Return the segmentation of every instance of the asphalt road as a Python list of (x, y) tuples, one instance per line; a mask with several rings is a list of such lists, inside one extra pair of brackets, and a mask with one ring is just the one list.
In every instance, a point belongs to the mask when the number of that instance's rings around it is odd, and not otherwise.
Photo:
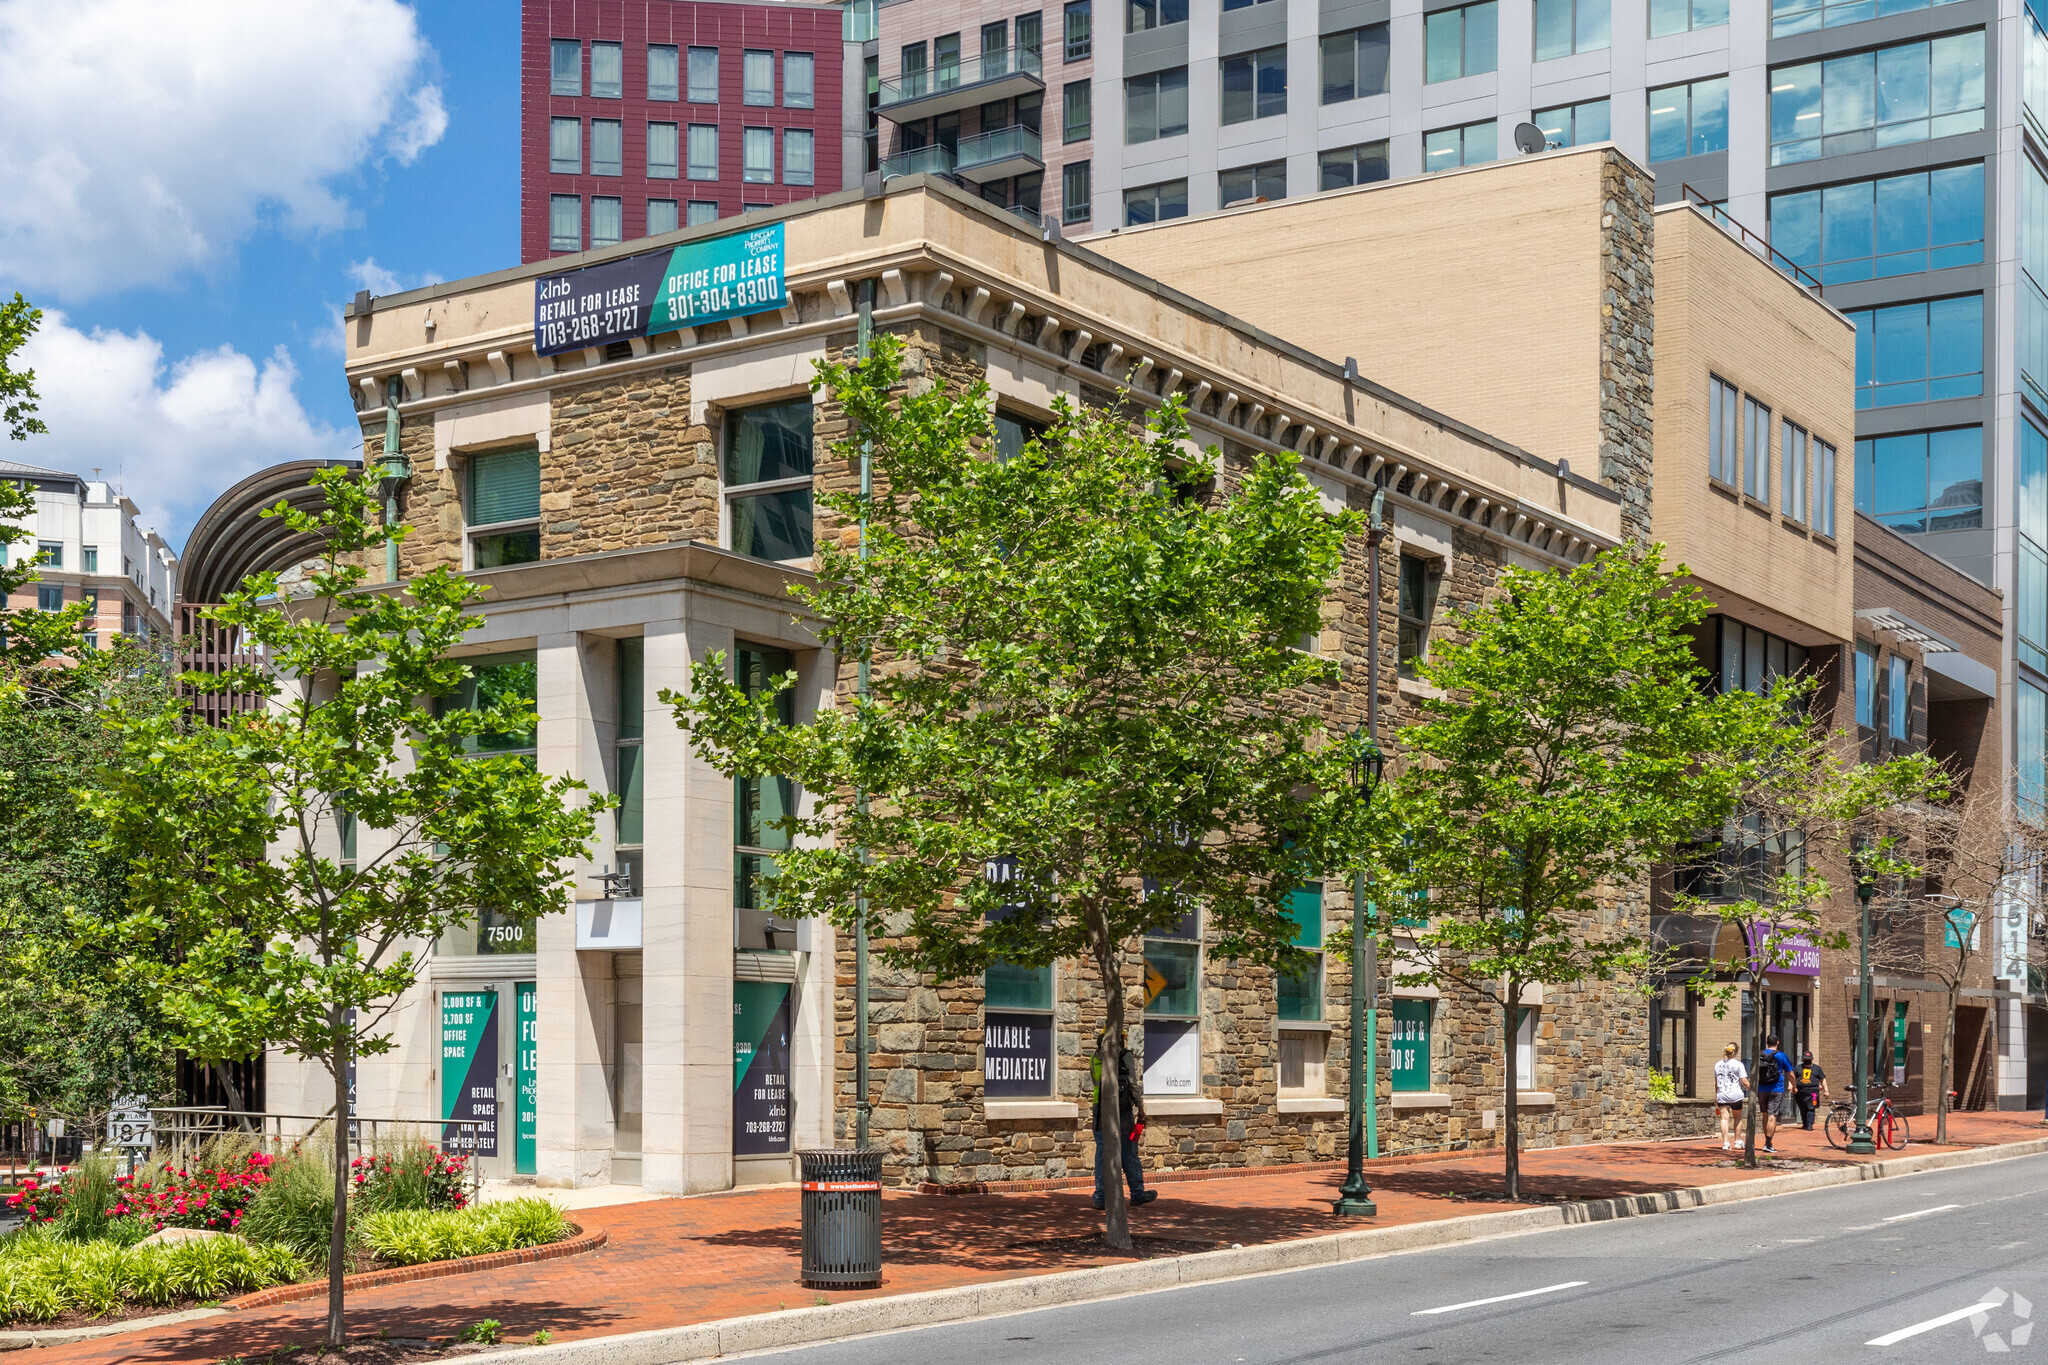
[(793, 1365), (960, 1365), (1349, 1365), (1353, 1362), (1654, 1362), (1882, 1360), (1966, 1361), (1993, 1353), (2048, 1361), (2048, 1155), (1701, 1209), (1562, 1229), (1472, 1244), (859, 1339), (770, 1354)]

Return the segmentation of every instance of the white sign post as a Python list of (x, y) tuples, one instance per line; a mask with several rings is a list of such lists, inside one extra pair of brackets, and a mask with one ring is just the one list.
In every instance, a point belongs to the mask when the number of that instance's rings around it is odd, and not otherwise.
[(150, 1149), (153, 1145), (153, 1119), (143, 1097), (132, 1096), (118, 1099), (109, 1118), (107, 1140), (110, 1147), (117, 1149)]

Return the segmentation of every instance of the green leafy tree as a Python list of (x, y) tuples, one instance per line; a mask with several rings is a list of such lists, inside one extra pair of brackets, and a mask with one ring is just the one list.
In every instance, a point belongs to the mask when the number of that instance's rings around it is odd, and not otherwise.
[[(326, 501), (319, 513), (269, 509), (323, 544), (307, 598), (279, 599), (276, 574), (255, 574), (212, 615), (270, 663), (186, 678), (193, 687), (263, 692), (270, 704), (221, 728), (183, 725), (159, 712), (113, 706), (109, 723), (121, 741), (120, 763), (87, 801), (111, 848), (128, 857), (130, 915), (121, 927), (123, 973), (160, 995), (178, 1046), (203, 1057), (242, 1056), (271, 1044), (321, 1064), (334, 1084), (338, 1129), (351, 1060), (391, 1049), (387, 1019), (443, 929), (487, 907), (526, 917), (561, 909), (569, 899), (572, 861), (587, 855), (601, 798), (588, 799), (580, 782), (543, 776), (518, 757), (477, 754), (478, 738), (529, 728), (531, 708), (510, 702), (469, 709), (434, 704), (456, 694), (470, 670), (450, 655), (477, 626), (479, 589), (443, 567), (411, 579), (402, 590), (364, 591), (366, 557), (384, 542), (375, 476), (336, 469), (315, 475)], [(348, 1145), (336, 1141), (327, 1341), (342, 1346)], [(338, 818), (345, 810), (367, 834), (360, 859), (339, 861)]]
[(35, 375), (33, 370), (13, 368), (13, 358), (41, 323), (42, 313), (27, 302), (21, 293), (16, 292), (12, 300), (0, 302), (0, 425), (4, 425), (11, 440), (25, 440), (30, 434), (44, 434), (48, 428), (34, 415), (38, 408), (38, 398), (34, 388)]
[(1505, 569), (1495, 594), (1458, 616), (1454, 635), (1433, 646), (1420, 671), (1443, 695), (1422, 701), (1424, 718), (1398, 735), (1399, 768), (1381, 799), (1384, 875), (1391, 888), (1426, 902), (1428, 922), (1415, 930), (1400, 984), (1451, 987), (1498, 1009), (1507, 1196), (1519, 1197), (1519, 1104), (1514, 1047), (1526, 987), (1636, 978), (1649, 964), (1646, 930), (1612, 903), (1636, 890), (1693, 830), (1718, 827), (1734, 798), (1749, 753), (1772, 733), (1773, 713), (1764, 700), (1742, 692), (1713, 696), (1702, 690), (1688, 632), (1710, 609), (1679, 569), (1675, 584), (1654, 549), (1638, 557), (1610, 551), (1566, 574)]
[[(0, 480), (0, 661), (31, 667), (56, 654), (79, 650), (83, 603), (59, 613), (11, 609), (10, 596), (37, 579), (35, 560), (14, 550), (15, 545), (34, 544), (34, 532), (21, 522), (32, 521), (36, 509), (33, 495), (19, 482)], [(12, 301), (0, 302), (0, 424), (13, 441), (48, 432), (44, 423), (34, 415), (38, 406), (33, 370), (13, 368), (14, 357), (40, 324), (42, 315), (17, 292)], [(0, 670), (0, 704), (17, 693), (22, 680), (17, 670)]]
[[(866, 553), (824, 539), (816, 586), (793, 589), (843, 660), (872, 663), (871, 695), (797, 726), (783, 725), (776, 700), (793, 676), (752, 697), (714, 656), (694, 670), (690, 694), (663, 693), (700, 755), (730, 774), (782, 774), (811, 794), (809, 812), (780, 822), (795, 843), (762, 888), (783, 915), (826, 915), (849, 930), (865, 912), (890, 930), (885, 958), (949, 979), (970, 976), (999, 961), (1035, 967), (1076, 958), (1091, 963), (1105, 993), (1099, 1141), (1108, 1157), (1106, 1238), (1113, 1247), (1131, 1245), (1119, 1165), (1119, 1055), (1126, 1044), (1125, 970), (1135, 938), (1202, 908), (1216, 956), (1303, 971), (1286, 899), (1301, 882), (1343, 862), (1354, 817), (1344, 778), (1354, 754), (1315, 718), (1338, 672), (1334, 661), (1292, 647), (1321, 626), (1320, 607), (1356, 517), (1330, 516), (1287, 457), (1261, 459), (1222, 497), (1202, 496), (1207, 468), (1184, 469), (1185, 416), (1171, 403), (1135, 429), (1124, 413), (1059, 406), (1053, 427), (1004, 460), (994, 448), (988, 391), (902, 385), (901, 343), (883, 335), (865, 363), (821, 366), (815, 386), (845, 405), (852, 433), (835, 448), (850, 463), (871, 451), (877, 493), (824, 493), (820, 501), (848, 524), (865, 523)], [(984, 869), (1012, 857), (1020, 880), (992, 883)]]

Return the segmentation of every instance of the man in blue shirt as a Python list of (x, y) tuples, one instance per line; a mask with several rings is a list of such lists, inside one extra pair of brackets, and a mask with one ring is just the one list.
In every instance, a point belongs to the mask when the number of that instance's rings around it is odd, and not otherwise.
[(1775, 1154), (1774, 1138), (1780, 1118), (1784, 1116), (1788, 1083), (1792, 1077), (1793, 1064), (1788, 1055), (1781, 1050), (1779, 1037), (1771, 1034), (1766, 1041), (1766, 1049), (1757, 1060), (1755, 1071), (1755, 1091), (1764, 1126), (1764, 1152)]

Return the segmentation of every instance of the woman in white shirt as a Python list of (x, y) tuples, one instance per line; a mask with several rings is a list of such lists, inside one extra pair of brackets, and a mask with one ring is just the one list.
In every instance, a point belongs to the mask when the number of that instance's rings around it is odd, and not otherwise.
[(1744, 1064), (1739, 1060), (1737, 1043), (1726, 1044), (1722, 1059), (1715, 1063), (1716, 1107), (1724, 1152), (1734, 1148), (1735, 1121), (1742, 1111), (1746, 1092), (1751, 1085)]

